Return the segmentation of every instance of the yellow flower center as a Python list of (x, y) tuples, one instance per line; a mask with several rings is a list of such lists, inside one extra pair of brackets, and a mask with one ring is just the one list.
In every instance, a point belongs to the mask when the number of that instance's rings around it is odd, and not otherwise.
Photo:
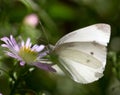
[(18, 53), (21, 58), (27, 63), (31, 63), (35, 61), (38, 55), (38, 52), (32, 51), (30, 47), (21, 47), (19, 53)]

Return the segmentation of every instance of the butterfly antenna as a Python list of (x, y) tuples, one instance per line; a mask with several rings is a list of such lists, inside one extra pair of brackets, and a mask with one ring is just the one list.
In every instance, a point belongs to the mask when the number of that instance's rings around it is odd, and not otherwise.
[[(42, 24), (40, 20), (39, 23), (41, 27), (41, 29), (45, 38), (47, 42), (47, 46), (49, 43), (48, 36), (46, 34), (45, 29)], [(49, 49), (49, 47), (45, 47), (47, 48), (48, 51)]]
[(43, 33), (43, 35), (44, 35), (46, 39), (48, 44), (49, 44), (49, 41), (45, 31), (45, 29), (40, 21), (39, 20), (40, 27), (41, 25), (41, 29)]

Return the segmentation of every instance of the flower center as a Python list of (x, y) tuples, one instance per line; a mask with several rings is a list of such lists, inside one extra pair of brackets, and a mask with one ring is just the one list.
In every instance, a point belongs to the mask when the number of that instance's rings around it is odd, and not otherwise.
[(19, 53), (18, 53), (21, 58), (27, 63), (31, 63), (35, 61), (38, 55), (38, 53), (30, 49), (32, 48), (28, 47), (21, 47)]

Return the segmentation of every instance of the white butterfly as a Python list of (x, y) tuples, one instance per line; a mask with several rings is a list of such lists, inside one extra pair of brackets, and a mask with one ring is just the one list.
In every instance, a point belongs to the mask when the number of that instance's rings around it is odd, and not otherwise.
[(75, 81), (79, 83), (89, 83), (93, 82), (97, 80), (103, 76), (103, 72), (105, 68), (106, 62), (106, 52), (107, 52), (106, 48), (108, 41), (109, 43), (110, 35), (110, 26), (107, 24), (95, 24), (72, 32), (66, 35), (59, 40), (56, 44), (54, 48), (54, 50), (55, 54), (58, 56), (59, 63), (53, 67), (60, 73), (61, 69), (66, 73)]

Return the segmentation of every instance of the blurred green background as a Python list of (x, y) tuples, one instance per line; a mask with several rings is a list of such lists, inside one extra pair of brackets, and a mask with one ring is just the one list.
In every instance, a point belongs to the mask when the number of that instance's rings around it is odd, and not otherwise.
[[(97, 81), (93, 83), (87, 84), (80, 84), (73, 82), (70, 78), (56, 75), (36, 68), (35, 70), (31, 72), (20, 80), (17, 82), (20, 82), (17, 87), (14, 95), (120, 95), (120, 0), (0, 0), (0, 38), (4, 36), (9, 36), (11, 33), (18, 41), (21, 37), (25, 40), (27, 37), (31, 37), (33, 43), (43, 44), (47, 44), (49, 43), (54, 45), (62, 36), (70, 32), (83, 27), (94, 24), (99, 23), (106, 23), (111, 25), (111, 39), (108, 48), (107, 66), (104, 73), (104, 77)], [(15, 60), (5, 56), (0, 46), (0, 93), (3, 93), (3, 95), (10, 95), (14, 81), (11, 80), (10, 76), (15, 77), (20, 72), (25, 70), (14, 66)], [(37, 22), (29, 22), (31, 18)], [(44, 32), (42, 31), (42, 27), (44, 27)]]

